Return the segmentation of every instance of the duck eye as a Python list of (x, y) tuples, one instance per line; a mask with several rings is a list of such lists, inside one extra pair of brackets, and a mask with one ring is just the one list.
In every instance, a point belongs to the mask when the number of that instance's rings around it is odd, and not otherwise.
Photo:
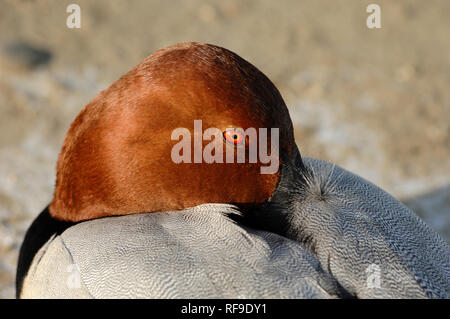
[(243, 135), (235, 130), (231, 129), (224, 131), (223, 134), (225, 141), (234, 145), (238, 145), (242, 144), (243, 140)]

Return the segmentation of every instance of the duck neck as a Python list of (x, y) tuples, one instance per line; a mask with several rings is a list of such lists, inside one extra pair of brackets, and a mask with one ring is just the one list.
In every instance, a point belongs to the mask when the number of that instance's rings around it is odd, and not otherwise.
[(295, 236), (292, 232), (292, 227), (290, 227), (290, 222), (294, 213), (296, 208), (305, 196), (306, 185), (306, 179), (309, 173), (304, 164), (298, 150), (293, 160), (289, 159), (286, 154), (282, 154), (282, 159), (280, 167), (280, 180), (275, 191), (269, 200), (262, 204), (258, 205), (239, 205), (244, 213), (244, 222), (249, 226), (257, 229), (269, 231), (296, 240)]

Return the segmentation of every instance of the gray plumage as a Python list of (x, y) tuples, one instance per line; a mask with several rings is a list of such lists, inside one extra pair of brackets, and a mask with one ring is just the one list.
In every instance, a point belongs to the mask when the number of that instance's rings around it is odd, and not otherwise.
[[(110, 217), (80, 223), (53, 237), (37, 253), (23, 283), (22, 297), (55, 297), (59, 298), (82, 297), (107, 298), (327, 298), (340, 297), (379, 298), (448, 298), (450, 293), (450, 249), (447, 243), (405, 206), (388, 194), (369, 182), (335, 165), (314, 159), (304, 159), (306, 169), (299, 170), (292, 166), (284, 176), (277, 196), (286, 199), (286, 203), (255, 213), (263, 225), (259, 230), (233, 221), (227, 215), (240, 213), (235, 206), (220, 204), (208, 204), (181, 211)], [(72, 279), (79, 274), (81, 280), (79, 288), (73, 287)], [(272, 225), (277, 218), (285, 221), (285, 225)], [(299, 182), (285, 182), (288, 174)], [(370, 281), (378, 274), (380, 280), (373, 285)]]
[[(303, 159), (308, 172), (304, 174), (306, 183), (296, 185), (296, 189), (289, 191), (293, 198), (283, 213), (289, 215), (289, 228), (285, 235), (292, 239), (305, 242), (314, 252), (323, 268), (351, 295), (361, 298), (449, 298), (450, 290), (450, 248), (446, 242), (408, 208), (390, 195), (371, 183), (335, 165), (315, 159)], [(371, 273), (378, 268), (380, 276), (380, 289), (368, 283)]]
[[(44, 255), (39, 264), (31, 268), (28, 277), (33, 279), (25, 281), (22, 297), (69, 297), (82, 295), (97, 298), (283, 298), (289, 297), (302, 298), (327, 298), (331, 296), (325, 291), (333, 291), (334, 284), (332, 279), (321, 271), (317, 261), (308, 250), (290, 240), (275, 234), (248, 229), (237, 225), (225, 215), (239, 213), (232, 205), (208, 204), (178, 212), (171, 212), (131, 215), (98, 219), (73, 226), (47, 244), (40, 253)], [(67, 288), (77, 275), (72, 263), (78, 266), (81, 282), (80, 287)], [(49, 273), (49, 264), (59, 264)]]

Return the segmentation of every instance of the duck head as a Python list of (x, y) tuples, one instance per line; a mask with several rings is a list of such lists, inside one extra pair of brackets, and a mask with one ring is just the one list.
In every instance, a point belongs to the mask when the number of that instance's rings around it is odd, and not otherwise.
[[(106, 89), (98, 94), (80, 113), (70, 127), (57, 162), (57, 176), (54, 196), (49, 209), (55, 219), (75, 222), (108, 216), (183, 209), (205, 203), (224, 203), (251, 205), (266, 202), (272, 197), (280, 180), (280, 169), (262, 175), (262, 168), (268, 165), (259, 158), (254, 162), (249, 161), (249, 146), (241, 141), (249, 138), (237, 132), (235, 128), (254, 128), (279, 129), (279, 141), (270, 140), (273, 135), (267, 134), (267, 150), (276, 150), (280, 155), (280, 162), (299, 160), (299, 155), (294, 139), (292, 124), (287, 108), (279, 92), (270, 80), (255, 67), (231, 51), (212, 45), (196, 43), (182, 43), (157, 51)], [(194, 142), (175, 152), (174, 148), (184, 138), (198, 138), (198, 126), (200, 122), (202, 132), (211, 127), (221, 134), (199, 142), (203, 151), (211, 141), (216, 146), (214, 154), (221, 148), (224, 154), (231, 148), (244, 148), (247, 160), (243, 163), (198, 162), (194, 159)], [(188, 157), (191, 150), (192, 162), (174, 160), (174, 154)]]

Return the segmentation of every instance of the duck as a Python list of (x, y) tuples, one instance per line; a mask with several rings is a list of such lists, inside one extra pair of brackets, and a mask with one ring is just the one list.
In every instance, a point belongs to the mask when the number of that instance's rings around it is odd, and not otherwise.
[[(302, 157), (297, 146), (288, 109), (278, 89), (261, 71), (235, 53), (219, 46), (195, 42), (179, 43), (156, 51), (89, 102), (71, 124), (58, 158), (54, 198), (29, 227), (20, 250), (16, 278), (16, 298), (344, 298), (450, 298), (450, 248), (446, 241), (400, 201), (370, 182), (334, 164), (322, 160)], [(248, 128), (254, 128), (263, 138), (251, 138)], [(203, 130), (198, 131), (197, 121), (201, 121)], [(220, 159), (226, 153), (230, 161)], [(267, 129), (267, 134), (261, 134), (261, 128)]]

